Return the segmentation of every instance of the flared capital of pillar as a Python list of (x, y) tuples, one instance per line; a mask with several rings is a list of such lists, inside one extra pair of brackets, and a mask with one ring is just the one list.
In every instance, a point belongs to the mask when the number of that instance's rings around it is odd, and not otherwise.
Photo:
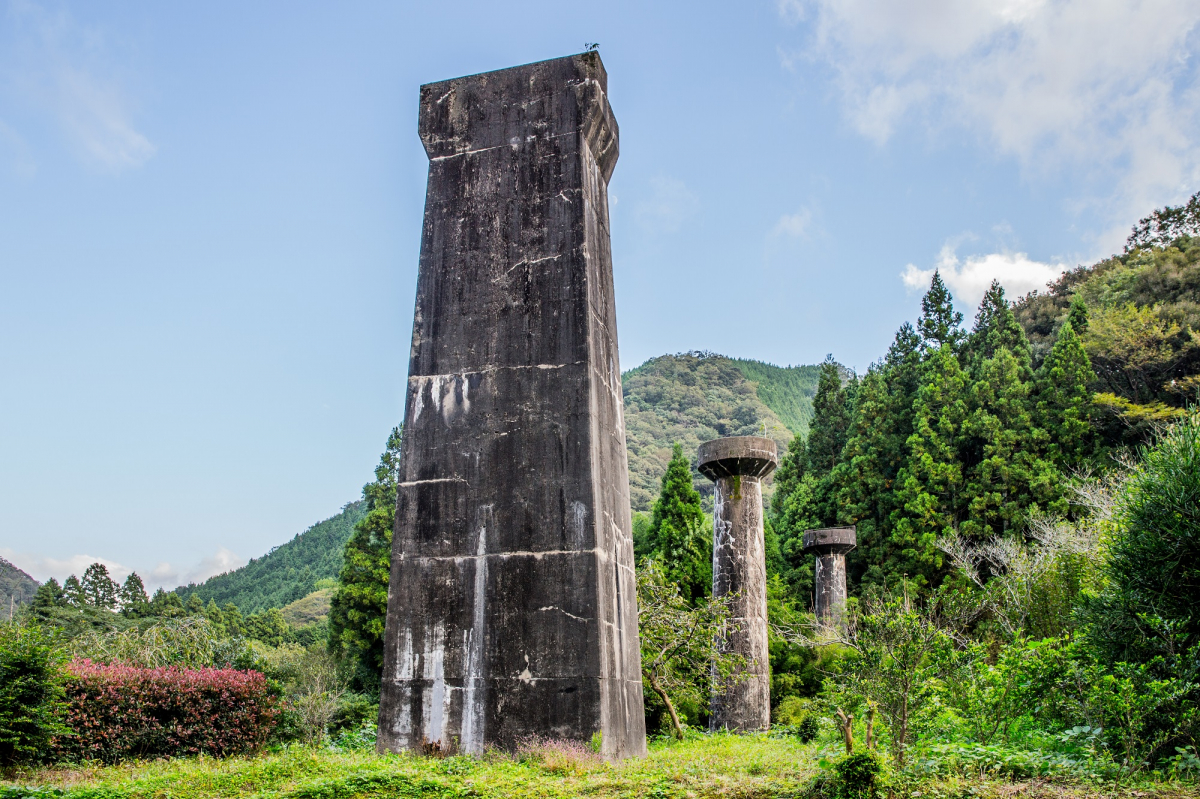
[(585, 53), (423, 85), (420, 90), (419, 133), (429, 158), (435, 160), (466, 155), (501, 147), (517, 149), (534, 141), (544, 146), (565, 134), (580, 131), (607, 182), (611, 176), (618, 157), (618, 127), (607, 99), (607, 74), (598, 52)]
[(772, 472), (778, 464), (777, 446), (772, 439), (754, 436), (741, 436), (720, 438), (703, 443), (699, 448), (699, 471), (711, 480), (716, 481), (723, 477), (738, 475), (756, 477), (764, 477)]
[(828, 554), (845, 553), (855, 548), (856, 544), (856, 529), (853, 525), (848, 527), (825, 528), (806, 531), (803, 535), (802, 542), (805, 551), (813, 551), (819, 554)]

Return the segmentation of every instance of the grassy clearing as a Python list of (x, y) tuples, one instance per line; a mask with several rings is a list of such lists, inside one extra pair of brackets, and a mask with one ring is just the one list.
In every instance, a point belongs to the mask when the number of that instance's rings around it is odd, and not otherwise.
[[(253, 757), (218, 760), (205, 757), (99, 767), (51, 768), (13, 775), (0, 785), (0, 797), (65, 795), (74, 799), (191, 799), (195, 797), (261, 797), (267, 799), (350, 799), (358, 797), (539, 797), (659, 797), (677, 799), (708, 797), (752, 798), (809, 796), (822, 752), (815, 745), (764, 736), (713, 735), (680, 742), (653, 743), (648, 758), (608, 764), (581, 753), (548, 747), (520, 760), (498, 755), (478, 759), (455, 757), (442, 759), (294, 747)], [(949, 777), (899, 791), (895, 795), (929, 799), (1009, 799), (1013, 797), (1076, 799), (1124, 795), (1141, 799), (1200, 799), (1200, 791), (1177, 784), (1145, 784), (1136, 789), (1034, 782), (1012, 783), (992, 779)], [(34, 789), (27, 792), (13, 792), (17, 786)]]

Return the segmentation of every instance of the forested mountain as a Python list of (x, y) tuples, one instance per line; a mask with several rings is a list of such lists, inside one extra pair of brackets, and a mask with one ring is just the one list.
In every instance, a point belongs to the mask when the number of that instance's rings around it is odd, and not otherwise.
[(244, 567), (209, 579), (203, 583), (181, 587), (176, 591), (184, 601), (195, 595), (205, 602), (213, 599), (219, 606), (232, 601), (245, 614), (269, 608), (280, 608), (304, 597), (318, 589), (317, 582), (323, 579), (337, 579), (342, 566), (344, 547), (356, 523), (365, 515), (365, 503), (360, 500), (346, 505), (339, 514), (316, 524), (263, 556), (252, 560)]
[(1122, 439), (1127, 445), (1142, 440), (1153, 424), (1179, 414), (1187, 403), (1196, 403), (1200, 388), (1200, 237), (1183, 235), (1161, 246), (1132, 246), (1126, 253), (1066, 273), (1044, 292), (1034, 292), (1018, 301), (1013, 309), (1031, 341), (1035, 366), (1047, 355), (1063, 323), (1072, 313), (1085, 320), (1080, 336), (1095, 373), (1092, 389), (1096, 392), (1097, 414), (1095, 420), (1109, 439)]
[(39, 584), (34, 579), (4, 558), (0, 558), (0, 617), (7, 618), (7, 614), (10, 608), (31, 602)]
[[(764, 435), (777, 441), (782, 455), (794, 434), (807, 432), (820, 366), (803, 366), (783, 368), (752, 360), (737, 360), (709, 353), (695, 352), (657, 357), (623, 374), (626, 434), (629, 457), (631, 501), (633, 511), (649, 511), (659, 491), (661, 478), (671, 457), (673, 445), (678, 442), (691, 462), (700, 443), (713, 438), (735, 435)], [(694, 474), (696, 487), (704, 496), (712, 496), (711, 483)]]

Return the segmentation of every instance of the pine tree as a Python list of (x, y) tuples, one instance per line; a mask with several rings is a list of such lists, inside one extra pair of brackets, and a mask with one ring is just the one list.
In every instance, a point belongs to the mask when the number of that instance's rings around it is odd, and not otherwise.
[(354, 532), (345, 545), (340, 582), (331, 601), (329, 639), (330, 651), (351, 658), (356, 667), (355, 681), (366, 687), (376, 686), (383, 663), (383, 641), (386, 616), (392, 540), (395, 519), (403, 430), (397, 426), (390, 433), (373, 481), (362, 488), (368, 514), (356, 524)]
[(960, 366), (951, 344), (947, 343), (929, 357), (914, 404), (914, 430), (907, 443), (909, 452), (904, 466), (897, 476), (897, 510), (893, 512), (893, 542), (910, 569), (905, 570), (910, 577), (918, 576), (931, 583), (940, 582), (942, 561), (937, 545), (939, 539), (954, 532), (958, 524), (963, 482), (962, 466), (956, 445), (967, 413), (966, 393), (967, 377)]
[(117, 605), (119, 586), (109, 575), (107, 568), (102, 563), (93, 563), (85, 571), (80, 583), (82, 593), (85, 603), (97, 608), (112, 609)]
[(883, 363), (873, 367), (864, 378), (857, 397), (852, 431), (843, 453), (843, 461), (834, 473), (839, 499), (839, 524), (854, 524), (857, 528), (857, 548), (847, 561), (848, 575), (852, 581), (883, 585), (893, 584), (911, 568), (892, 539), (892, 516), (898, 509), (897, 478), (909, 455), (908, 440), (913, 431), (913, 409), (921, 373), (920, 338), (910, 324), (906, 323), (898, 331)]
[(46, 611), (52, 608), (68, 606), (67, 596), (57, 580), (52, 577), (39, 586), (32, 601), (32, 606), (35, 611)]
[[(1036, 412), (1038, 421), (1048, 434), (1047, 456), (1062, 471), (1077, 464), (1092, 452), (1094, 435), (1090, 420), (1092, 401), (1088, 386), (1094, 379), (1089, 358), (1074, 327), (1075, 322), (1069, 317), (1059, 330), (1055, 344), (1038, 371), (1036, 382), (1037, 401)], [(1086, 326), (1086, 309), (1081, 322)], [(1073, 304), (1071, 316), (1075, 316), (1075, 308)]]
[(963, 334), (960, 328), (963, 318), (962, 314), (954, 309), (950, 293), (940, 277), (940, 273), (935, 271), (930, 288), (921, 301), (922, 313), (918, 320), (917, 328), (922, 340), (922, 345), (926, 351), (932, 353), (948, 345), (956, 352), (963, 339)]
[(88, 602), (78, 578), (73, 573), (64, 581), (63, 588), (63, 592), (65, 597), (70, 604), (78, 608), (82, 608), (87, 606)]
[(149, 601), (143, 581), (137, 573), (133, 572), (126, 579), (120, 590), (119, 598), (122, 614), (130, 618), (137, 618), (147, 615), (149, 608)]
[(1069, 311), (1067, 322), (1078, 336), (1082, 336), (1087, 332), (1089, 318), (1087, 306), (1080, 295), (1077, 293), (1073, 295)]
[(848, 393), (842, 386), (840, 367), (829, 354), (822, 364), (813, 405), (814, 412), (805, 446), (806, 456), (805, 470), (817, 477), (827, 475), (837, 463), (849, 434), (850, 420), (850, 405)]
[(980, 363), (978, 378), (970, 389), (970, 412), (963, 424), (960, 457), (963, 461), (965, 482), (962, 498), (965, 505), (965, 516), (959, 530), (963, 535), (987, 538), (1019, 530), (1038, 507), (1065, 510), (1056, 501), (1059, 496), (1057, 471), (1041, 455), (1046, 442), (1045, 432), (1035, 426), (1031, 415), (1029, 398), (1031, 383), (1024, 378), (1028, 363), (1002, 346), (993, 356)]
[(689, 461), (683, 454), (681, 444), (674, 444), (673, 454), (662, 480), (660, 494), (653, 507), (649, 536), (654, 543), (655, 559), (661, 563), (668, 578), (679, 586), (683, 596), (693, 601), (710, 595), (712, 579), (712, 554), (711, 535), (706, 526), (699, 493), (695, 490)]
[(150, 615), (163, 618), (177, 618), (186, 615), (182, 600), (179, 595), (173, 591), (168, 592), (159, 587), (151, 599), (150, 606)]
[(1005, 348), (1017, 358), (1019, 362), (1028, 365), (1031, 349), (1026, 335), (1005, 297), (1004, 288), (994, 279), (980, 304), (973, 330), (968, 340), (971, 366), (976, 369), (983, 360), (993, 357), (1001, 348)]

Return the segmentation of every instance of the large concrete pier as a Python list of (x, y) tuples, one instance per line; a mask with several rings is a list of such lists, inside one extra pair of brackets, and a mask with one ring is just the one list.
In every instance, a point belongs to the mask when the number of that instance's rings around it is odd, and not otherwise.
[(770, 727), (770, 691), (767, 626), (766, 575), (761, 479), (774, 470), (778, 462), (777, 447), (772, 439), (757, 437), (728, 437), (703, 443), (699, 449), (699, 470), (716, 484), (714, 512), (713, 567), (713, 596), (722, 596), (736, 592), (731, 615), (734, 629), (719, 642), (723, 651), (736, 653), (745, 658), (746, 666), (739, 679), (723, 683), (714, 679), (710, 708), (710, 728), (740, 731), (764, 730)]
[(646, 753), (629, 496), (610, 248), (607, 183), (617, 161), (618, 128), (607, 101), (607, 76), (598, 54), (589, 53), (426, 85), (420, 89), (420, 135), (430, 160), (410, 361), (388, 610), (378, 744), (380, 749), (480, 753), (490, 746), (510, 750), (529, 735), (588, 741), (600, 732), (603, 754), (611, 759)]
[(814, 579), (814, 609), (819, 621), (826, 624), (839, 623), (847, 597), (846, 568), (845, 555), (856, 546), (856, 528), (852, 527), (826, 528), (806, 531), (803, 535), (802, 542), (805, 551), (814, 553), (816, 557)]

